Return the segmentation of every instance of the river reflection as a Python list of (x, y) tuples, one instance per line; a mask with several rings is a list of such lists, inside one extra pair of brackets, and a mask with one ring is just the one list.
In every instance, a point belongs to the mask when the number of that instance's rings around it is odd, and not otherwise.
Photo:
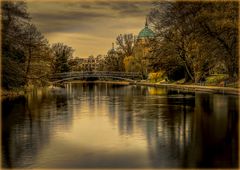
[(20, 97), (14, 100), (7, 99), (2, 102), (2, 165), (6, 168), (110, 168), (186, 168), (206, 167), (225, 168), (238, 167), (238, 97), (229, 95), (194, 93), (182, 93), (161, 88), (102, 84), (69, 84), (65, 89), (57, 90), (36, 90), (24, 97)]

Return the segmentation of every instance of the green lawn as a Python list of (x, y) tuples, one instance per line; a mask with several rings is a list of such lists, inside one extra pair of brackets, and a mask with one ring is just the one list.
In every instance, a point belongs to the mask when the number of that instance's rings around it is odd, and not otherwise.
[(213, 74), (215, 75), (211, 75), (207, 77), (205, 83), (208, 84), (218, 84), (227, 80), (229, 76), (226, 74)]

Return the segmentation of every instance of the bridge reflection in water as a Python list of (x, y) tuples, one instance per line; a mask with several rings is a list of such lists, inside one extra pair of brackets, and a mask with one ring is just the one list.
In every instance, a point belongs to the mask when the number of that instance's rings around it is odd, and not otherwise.
[(121, 72), (97, 71), (83, 71), (81, 72), (69, 72), (52, 74), (50, 77), (50, 80), (54, 83), (65, 81), (73, 80), (78, 79), (95, 78), (104, 78), (117, 79), (121, 80), (130, 81), (142, 79), (142, 74), (138, 72)]

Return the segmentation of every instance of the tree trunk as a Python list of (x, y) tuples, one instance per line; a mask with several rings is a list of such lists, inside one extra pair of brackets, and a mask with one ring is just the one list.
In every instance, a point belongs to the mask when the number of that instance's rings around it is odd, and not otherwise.
[(29, 55), (26, 68), (25, 77), (26, 84), (28, 87), (28, 76), (30, 69), (31, 60), (32, 56), (32, 51), (30, 46), (28, 50), (29, 54)]
[[(188, 80), (192, 80), (193, 82), (194, 78), (192, 74), (191, 75), (190, 69), (186, 61), (184, 61), (184, 64), (186, 72), (185, 72), (188, 76)], [(186, 79), (186, 74), (185, 77)]]

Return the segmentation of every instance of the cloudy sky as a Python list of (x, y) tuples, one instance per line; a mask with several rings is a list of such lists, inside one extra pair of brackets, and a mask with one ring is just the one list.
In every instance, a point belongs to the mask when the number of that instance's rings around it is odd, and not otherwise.
[(74, 48), (75, 49), (74, 56), (81, 57), (87, 57), (90, 55), (106, 54), (111, 47), (112, 42), (115, 42), (117, 35), (127, 33), (132, 33), (136, 36), (144, 26), (146, 16), (150, 11), (153, 6), (151, 0), (87, 0), (69, 1), (71, 0), (62, 1), (58, 0), (54, 1), (27, 1), (28, 6), (28, 10), (32, 18), (32, 21), (51, 43), (62, 42)]

